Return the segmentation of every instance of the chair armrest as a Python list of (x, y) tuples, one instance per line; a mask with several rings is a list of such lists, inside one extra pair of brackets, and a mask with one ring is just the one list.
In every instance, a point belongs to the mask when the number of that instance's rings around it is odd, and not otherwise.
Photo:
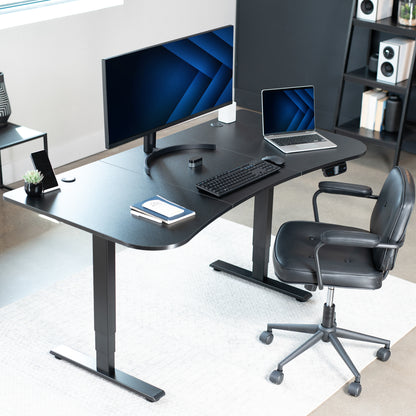
[(321, 242), (325, 244), (332, 245), (352, 246), (359, 247), (375, 248), (380, 242), (380, 237), (376, 234), (363, 231), (343, 230), (330, 230), (321, 234)]
[(344, 183), (340, 182), (328, 181), (323, 181), (319, 183), (319, 190), (322, 192), (334, 194), (340, 194), (352, 196), (363, 197), (367, 197), (372, 196), (372, 188), (368, 186), (355, 184)]
[(319, 218), (317, 202), (317, 198), (319, 194), (323, 193), (343, 195), (359, 197), (366, 198), (377, 199), (378, 195), (374, 195), (371, 187), (364, 185), (345, 183), (341, 182), (329, 181), (321, 181), (319, 184), (319, 189), (314, 193), (312, 201), (315, 222), (319, 222)]
[(325, 245), (336, 245), (345, 246), (362, 247), (373, 248), (379, 246), (380, 242), (380, 237), (376, 234), (364, 231), (344, 230), (329, 230), (322, 233), (319, 241), (314, 250), (314, 256), (316, 271), (318, 286), (321, 291), (323, 288), (323, 284), (321, 271), (319, 257), (319, 249)]

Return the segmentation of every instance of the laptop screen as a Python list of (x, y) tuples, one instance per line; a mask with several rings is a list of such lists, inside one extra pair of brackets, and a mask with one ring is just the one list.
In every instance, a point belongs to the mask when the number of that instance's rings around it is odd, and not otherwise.
[(263, 133), (265, 135), (313, 130), (315, 129), (314, 98), (314, 86), (304, 86), (306, 87), (283, 88), (262, 90), (261, 94), (262, 96)]

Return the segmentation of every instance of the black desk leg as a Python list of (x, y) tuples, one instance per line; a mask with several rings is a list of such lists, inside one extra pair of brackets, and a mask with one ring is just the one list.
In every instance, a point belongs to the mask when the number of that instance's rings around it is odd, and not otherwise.
[(65, 346), (61, 346), (51, 352), (56, 358), (63, 359), (102, 377), (134, 392), (153, 402), (158, 400), (165, 395), (164, 391), (156, 387), (120, 371), (116, 369), (114, 364), (115, 342), (115, 316), (116, 311), (115, 304), (115, 244), (97, 236), (93, 236), (93, 258), (94, 280), (94, 319), (95, 337), (96, 359), (84, 355)]
[(209, 265), (216, 270), (222, 271), (287, 295), (295, 298), (300, 301), (306, 301), (311, 297), (311, 293), (283, 283), (267, 277), (268, 271), (271, 232), (271, 228), (273, 205), (273, 187), (256, 195), (254, 209), (253, 236), (253, 250), (252, 254), (253, 266), (252, 271), (244, 269), (226, 262), (218, 260)]

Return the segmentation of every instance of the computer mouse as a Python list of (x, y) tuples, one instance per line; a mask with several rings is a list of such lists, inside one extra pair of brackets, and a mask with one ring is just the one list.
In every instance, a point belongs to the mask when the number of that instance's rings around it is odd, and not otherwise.
[(264, 157), (261, 159), (269, 161), (274, 164), (280, 166), (284, 166), (285, 164), (285, 160), (284, 158), (277, 155), (269, 155)]

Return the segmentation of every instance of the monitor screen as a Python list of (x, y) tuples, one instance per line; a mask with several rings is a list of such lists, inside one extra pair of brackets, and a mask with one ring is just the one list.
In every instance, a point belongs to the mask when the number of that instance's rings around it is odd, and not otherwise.
[(233, 79), (233, 26), (228, 26), (103, 60), (104, 107), (106, 142), (106, 147), (111, 148), (134, 139), (154, 133), (159, 130), (232, 103)]

